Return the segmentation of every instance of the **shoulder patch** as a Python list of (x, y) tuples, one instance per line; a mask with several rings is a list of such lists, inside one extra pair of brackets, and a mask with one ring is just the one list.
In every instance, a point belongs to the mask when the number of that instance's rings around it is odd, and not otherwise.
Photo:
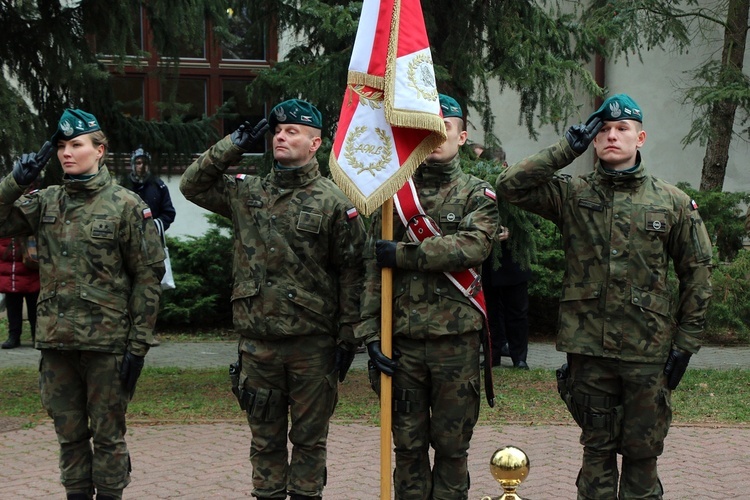
[(146, 219), (152, 218), (152, 212), (150, 208), (145, 208), (142, 210), (142, 214), (145, 220)]
[(489, 188), (485, 188), (484, 192), (485, 196), (495, 201), (497, 200), (497, 198), (496, 194), (493, 190)]
[(358, 216), (358, 212), (355, 206), (346, 211), (347, 216), (349, 220), (356, 218)]
[(239, 181), (244, 181), (247, 176), (246, 174), (236, 174), (235, 179)]
[(698, 209), (698, 205), (696, 201), (693, 199), (691, 199), (690, 205), (693, 210), (697, 210)]

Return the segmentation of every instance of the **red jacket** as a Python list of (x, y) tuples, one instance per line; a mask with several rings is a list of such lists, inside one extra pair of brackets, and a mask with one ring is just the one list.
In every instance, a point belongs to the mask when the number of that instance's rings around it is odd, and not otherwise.
[(39, 270), (35, 269), (29, 269), (23, 262), (23, 258), (26, 251), (25, 238), (0, 238), (0, 293), (29, 293), (38, 292), (40, 289)]

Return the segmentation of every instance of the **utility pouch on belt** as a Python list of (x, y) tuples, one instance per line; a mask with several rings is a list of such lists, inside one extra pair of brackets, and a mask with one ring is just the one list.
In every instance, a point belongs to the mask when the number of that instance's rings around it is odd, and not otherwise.
[(583, 422), (573, 399), (573, 396), (570, 390), (570, 374), (569, 365), (566, 363), (556, 370), (557, 388), (560, 396), (577, 424), (581, 427), (583, 427)]

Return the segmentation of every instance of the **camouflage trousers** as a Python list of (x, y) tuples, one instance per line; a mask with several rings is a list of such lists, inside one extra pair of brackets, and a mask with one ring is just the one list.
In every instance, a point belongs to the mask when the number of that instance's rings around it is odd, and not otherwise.
[(131, 467), (129, 454), (124, 438), (126, 431), (125, 416), (130, 396), (124, 389), (119, 378), (119, 372), (122, 355), (84, 351), (60, 351), (45, 349), (42, 353), (40, 365), (40, 392), (43, 406), (53, 420), (60, 448), (59, 463), (62, 483), (68, 493), (78, 492), (90, 495), (95, 487), (98, 493), (120, 499), (123, 489), (129, 484)]
[[(663, 489), (657, 473), (657, 457), (661, 455), (672, 418), (671, 393), (667, 387), (662, 364), (629, 362), (597, 357), (569, 354), (569, 359), (572, 395), (575, 403), (576, 419), (582, 429), (580, 441), (584, 448), (582, 467), (577, 478), (578, 499), (662, 499)], [(617, 453), (622, 454), (622, 471), (618, 481)]]
[[(468, 498), (469, 480), (467, 454), (474, 427), (478, 419), (480, 400), (479, 354), (479, 332), (424, 340), (416, 340), (394, 337), (393, 346), (401, 352), (398, 367), (393, 377), (393, 435), (395, 451), (394, 488), (396, 500), (424, 500), (428, 499), (459, 500)], [(430, 468), (429, 447), (434, 447), (434, 466)]]
[[(330, 419), (336, 406), (338, 393), (337, 374), (334, 370), (336, 340), (329, 336), (310, 336), (268, 341), (242, 338), (239, 344), (242, 361), (240, 386), (255, 395), (255, 403), (248, 407), (248, 421), (252, 434), (250, 459), (253, 470), (253, 495), (264, 498), (285, 499), (288, 492), (306, 496), (320, 496), (326, 481), (326, 446)], [(291, 460), (288, 456), (287, 431), (292, 447)], [(257, 403), (259, 397), (267, 401), (262, 410)], [(291, 429), (287, 429), (291, 416)]]

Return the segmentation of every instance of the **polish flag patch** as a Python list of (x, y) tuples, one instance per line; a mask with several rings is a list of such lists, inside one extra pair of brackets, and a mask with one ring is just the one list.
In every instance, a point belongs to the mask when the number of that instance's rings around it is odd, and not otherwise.
[(147, 219), (152, 218), (152, 212), (150, 208), (144, 208), (142, 212), (144, 219)]
[(698, 205), (696, 201), (693, 199), (692, 198), (690, 203), (693, 210), (697, 210), (698, 209)]
[(245, 174), (236, 174), (235, 178), (240, 181), (244, 181), (247, 175)]
[(358, 212), (356, 208), (357, 207), (353, 207), (346, 211), (346, 215), (347, 214), (349, 220), (356, 218), (358, 216)]
[(485, 188), (484, 194), (486, 196), (494, 201), (496, 201), (497, 197), (495, 192), (489, 188)]

